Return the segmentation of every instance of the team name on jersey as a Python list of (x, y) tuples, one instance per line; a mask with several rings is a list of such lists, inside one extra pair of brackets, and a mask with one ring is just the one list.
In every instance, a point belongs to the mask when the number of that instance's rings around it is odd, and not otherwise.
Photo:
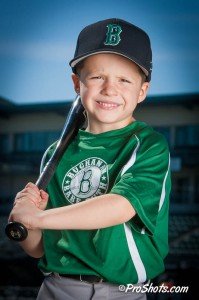
[(91, 157), (82, 161), (70, 169), (65, 175), (62, 184), (62, 190), (65, 197), (68, 201), (72, 204), (79, 202), (88, 198), (95, 197), (107, 193), (109, 179), (108, 174), (108, 168), (107, 163), (103, 160), (99, 158), (95, 157)]

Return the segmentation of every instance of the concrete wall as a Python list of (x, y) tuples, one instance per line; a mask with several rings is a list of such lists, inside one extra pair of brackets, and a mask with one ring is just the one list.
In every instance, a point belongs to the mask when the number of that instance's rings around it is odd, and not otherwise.
[(141, 106), (137, 107), (137, 110), (135, 114), (137, 120), (140, 120), (154, 126), (161, 126), (184, 125), (188, 124), (191, 125), (195, 124), (199, 124), (199, 108), (198, 106), (191, 109), (188, 108), (180, 105), (168, 105), (162, 106), (164, 105), (160, 106), (147, 106), (143, 107)]
[(0, 133), (18, 133), (26, 131), (36, 131), (61, 130), (63, 126), (65, 121), (65, 117), (56, 113), (51, 112), (49, 113), (33, 113), (19, 114), (11, 116), (8, 118), (1, 118), (0, 121)]

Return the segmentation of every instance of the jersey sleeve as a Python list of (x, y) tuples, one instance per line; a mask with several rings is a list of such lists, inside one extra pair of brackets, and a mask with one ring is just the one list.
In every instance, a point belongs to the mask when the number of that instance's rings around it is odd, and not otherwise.
[(136, 136), (137, 144), (128, 162), (123, 168), (118, 176), (114, 185), (109, 193), (118, 194), (126, 198), (132, 205), (136, 212), (136, 214), (129, 222), (134, 229), (139, 232), (143, 231), (152, 236), (155, 230), (158, 213), (163, 207), (165, 202), (168, 202), (168, 199), (170, 191), (170, 173), (169, 169), (170, 163), (168, 146), (164, 137), (157, 133), (143, 140)]

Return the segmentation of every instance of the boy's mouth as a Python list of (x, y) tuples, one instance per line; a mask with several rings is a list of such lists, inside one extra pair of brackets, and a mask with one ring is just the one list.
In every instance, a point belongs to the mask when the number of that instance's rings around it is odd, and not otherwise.
[(97, 101), (98, 104), (101, 108), (106, 109), (112, 109), (117, 108), (120, 104), (115, 103), (113, 102), (109, 102)]

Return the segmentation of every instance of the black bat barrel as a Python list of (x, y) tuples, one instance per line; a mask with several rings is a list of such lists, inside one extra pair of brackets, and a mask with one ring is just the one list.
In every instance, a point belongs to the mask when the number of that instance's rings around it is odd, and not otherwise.
[[(63, 154), (67, 148), (71, 141), (77, 133), (79, 128), (83, 125), (84, 121), (84, 117), (83, 113), (85, 108), (82, 106), (80, 96), (77, 96), (69, 112), (63, 129), (59, 140), (57, 144), (53, 154), (50, 159), (45, 166), (42, 172), (36, 182), (39, 189), (45, 190), (52, 177), (59, 162)], [(28, 231), (26, 227), (22, 224), (18, 222), (9, 222), (5, 228), (5, 232), (9, 239), (20, 242), (26, 239), (28, 235)]]

